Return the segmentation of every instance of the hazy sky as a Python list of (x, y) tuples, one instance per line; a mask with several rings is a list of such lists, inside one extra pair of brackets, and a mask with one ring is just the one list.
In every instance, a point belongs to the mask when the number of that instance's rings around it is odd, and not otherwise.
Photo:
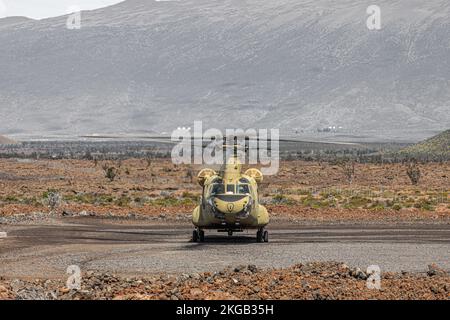
[(71, 6), (77, 6), (83, 10), (89, 10), (110, 5), (123, 1), (124, 0), (0, 0), (0, 17), (11, 16), (24, 16), (36, 19), (40, 19), (45, 18), (62, 15), (66, 14)]

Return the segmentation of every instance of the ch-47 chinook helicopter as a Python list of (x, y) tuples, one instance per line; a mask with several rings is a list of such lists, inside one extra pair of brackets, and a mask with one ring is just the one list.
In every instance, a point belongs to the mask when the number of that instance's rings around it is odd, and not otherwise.
[(192, 242), (203, 242), (205, 237), (205, 229), (212, 229), (217, 230), (220, 232), (227, 232), (230, 237), (235, 232), (241, 232), (246, 229), (257, 229), (256, 238), (256, 242), (268, 242), (269, 238), (268, 232), (265, 228), (269, 222), (269, 215), (267, 209), (259, 203), (258, 196), (258, 184), (262, 182), (263, 178), (262, 172), (255, 168), (249, 169), (242, 173), (242, 165), (237, 154), (238, 147), (236, 143), (232, 146), (224, 145), (224, 149), (233, 147), (234, 151), (232, 155), (228, 158), (218, 173), (212, 169), (204, 169), (199, 172), (197, 180), (203, 190), (200, 203), (193, 211), (192, 220), (195, 227), (192, 237)]
[[(269, 215), (267, 209), (259, 203), (258, 194), (258, 186), (263, 180), (263, 175), (258, 169), (252, 168), (242, 173), (242, 164), (239, 159), (237, 150), (239, 146), (236, 141), (238, 137), (234, 137), (234, 145), (226, 145), (226, 141), (230, 141), (225, 136), (222, 145), (225, 149), (233, 148), (233, 151), (220, 170), (204, 169), (199, 172), (197, 180), (202, 188), (202, 194), (199, 205), (193, 210), (192, 221), (195, 227), (192, 236), (193, 242), (203, 242), (205, 238), (205, 230), (217, 230), (221, 232), (226, 232), (231, 236), (235, 232), (241, 232), (247, 229), (256, 229), (256, 242), (268, 242), (268, 232), (265, 228), (269, 222)], [(165, 136), (136, 136), (92, 135), (81, 137), (86, 139), (105, 140), (148, 140), (155, 143), (172, 144), (171, 137)], [(307, 142), (316, 143), (312, 141), (302, 141), (289, 138), (277, 139), (288, 147), (290, 143), (295, 145), (301, 142)], [(203, 139), (192, 136), (191, 141), (202, 141), (199, 147), (203, 148)], [(330, 142), (321, 143), (345, 144), (350, 143)], [(244, 140), (250, 140), (246, 136)]]

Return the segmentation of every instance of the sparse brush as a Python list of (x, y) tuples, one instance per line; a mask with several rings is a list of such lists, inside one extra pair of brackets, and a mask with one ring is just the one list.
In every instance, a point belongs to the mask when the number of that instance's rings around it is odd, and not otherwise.
[(104, 168), (105, 173), (105, 177), (109, 179), (111, 182), (114, 181), (118, 174), (118, 169), (117, 169), (114, 167), (110, 167), (106, 166), (108, 167)]
[(342, 169), (345, 177), (348, 183), (350, 184), (352, 183), (355, 176), (355, 161), (351, 160), (343, 160), (338, 163), (338, 164)]
[(147, 169), (151, 167), (152, 163), (152, 159), (149, 157), (148, 156), (145, 160), (147, 165)]
[(283, 194), (279, 193), (273, 196), (273, 203), (279, 204), (284, 202), (286, 201), (286, 197)]
[(52, 211), (59, 207), (61, 203), (61, 196), (58, 192), (54, 191), (49, 191), (47, 194), (47, 202), (49, 207)]
[(84, 155), (84, 159), (89, 160), (93, 160), (93, 157), (90, 151), (88, 151), (90, 150), (86, 151)]
[(417, 185), (419, 183), (421, 175), (421, 172), (417, 162), (412, 162), (408, 164), (407, 171), (406, 171), (408, 176), (410, 180), (413, 185)]
[(325, 162), (320, 159), (319, 158), (318, 163), (319, 166), (323, 171), (326, 167)]
[(186, 173), (186, 177), (189, 181), (191, 184), (193, 181), (193, 176), (194, 176), (192, 168), (188, 168)]

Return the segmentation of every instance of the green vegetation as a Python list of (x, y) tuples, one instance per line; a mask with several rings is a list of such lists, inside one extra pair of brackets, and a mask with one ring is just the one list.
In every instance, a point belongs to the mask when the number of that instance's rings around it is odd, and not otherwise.
[(148, 203), (152, 205), (164, 206), (168, 206), (187, 205), (193, 205), (197, 204), (197, 201), (192, 199), (193, 198), (182, 198), (167, 197), (163, 198), (158, 198), (153, 200)]
[[(415, 208), (429, 211), (433, 211), (439, 203), (445, 203), (449, 192), (440, 191), (410, 192), (408, 193), (383, 190), (378, 191), (372, 190), (363, 190), (359, 191), (350, 189), (334, 189), (336, 190), (327, 189), (320, 192), (304, 192), (304, 190), (290, 190), (289, 195), (278, 193), (271, 196), (273, 204), (280, 204), (292, 206), (302, 206), (312, 208), (334, 208), (357, 209), (386, 210), (386, 209), (399, 210), (406, 208)], [(298, 194), (305, 194), (305, 196), (298, 197)]]
[(346, 203), (345, 203), (343, 207), (346, 208), (366, 208), (371, 202), (371, 200), (360, 196), (353, 196), (349, 198), (348, 198)]
[(399, 155), (409, 157), (407, 158), (430, 159), (441, 160), (450, 159), (450, 130), (447, 130), (435, 136), (417, 144), (408, 147), (403, 149), (398, 152)]
[(10, 195), (9, 195), (5, 197), (0, 197), (0, 204), (21, 204), (34, 206), (39, 207), (43, 206), (42, 199), (38, 199), (37, 197), (21, 197)]
[(334, 199), (330, 198), (327, 199), (315, 198), (311, 196), (308, 196), (302, 200), (302, 205), (313, 208), (317, 209), (322, 208), (336, 207), (337, 203)]
[[(297, 206), (316, 209), (337, 208), (352, 209), (389, 210), (400, 210), (406, 208), (414, 208), (429, 211), (434, 211), (438, 205), (446, 203), (448, 196), (448, 191), (438, 190), (419, 190), (415, 189), (399, 191), (393, 190), (381, 190), (329, 189), (318, 190), (290, 188), (282, 192), (278, 189), (263, 195), (270, 198), (273, 205)], [(186, 191), (178, 196), (167, 192), (158, 197), (152, 197), (136, 192), (125, 192), (118, 194), (73, 192), (64, 194), (57, 190), (50, 189), (35, 197), (28, 197), (24, 195), (11, 194), (0, 197), (0, 205), (17, 204), (56, 208), (61, 204), (80, 204), (101, 206), (112, 205), (126, 208), (148, 206), (161, 206), (165, 207), (182, 206), (196, 206), (199, 201), (199, 194)]]

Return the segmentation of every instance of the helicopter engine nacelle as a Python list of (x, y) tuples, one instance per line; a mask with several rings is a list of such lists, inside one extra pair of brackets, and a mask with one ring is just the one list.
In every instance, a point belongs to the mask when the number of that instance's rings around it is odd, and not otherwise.
[(263, 180), (263, 175), (261, 171), (255, 168), (251, 168), (247, 170), (246, 170), (244, 174), (253, 178), (258, 184), (262, 182)]
[(207, 179), (213, 176), (217, 175), (217, 174), (214, 170), (206, 168), (207, 169), (202, 169), (199, 173), (197, 177), (197, 182), (198, 180), (199, 185), (203, 187)]

